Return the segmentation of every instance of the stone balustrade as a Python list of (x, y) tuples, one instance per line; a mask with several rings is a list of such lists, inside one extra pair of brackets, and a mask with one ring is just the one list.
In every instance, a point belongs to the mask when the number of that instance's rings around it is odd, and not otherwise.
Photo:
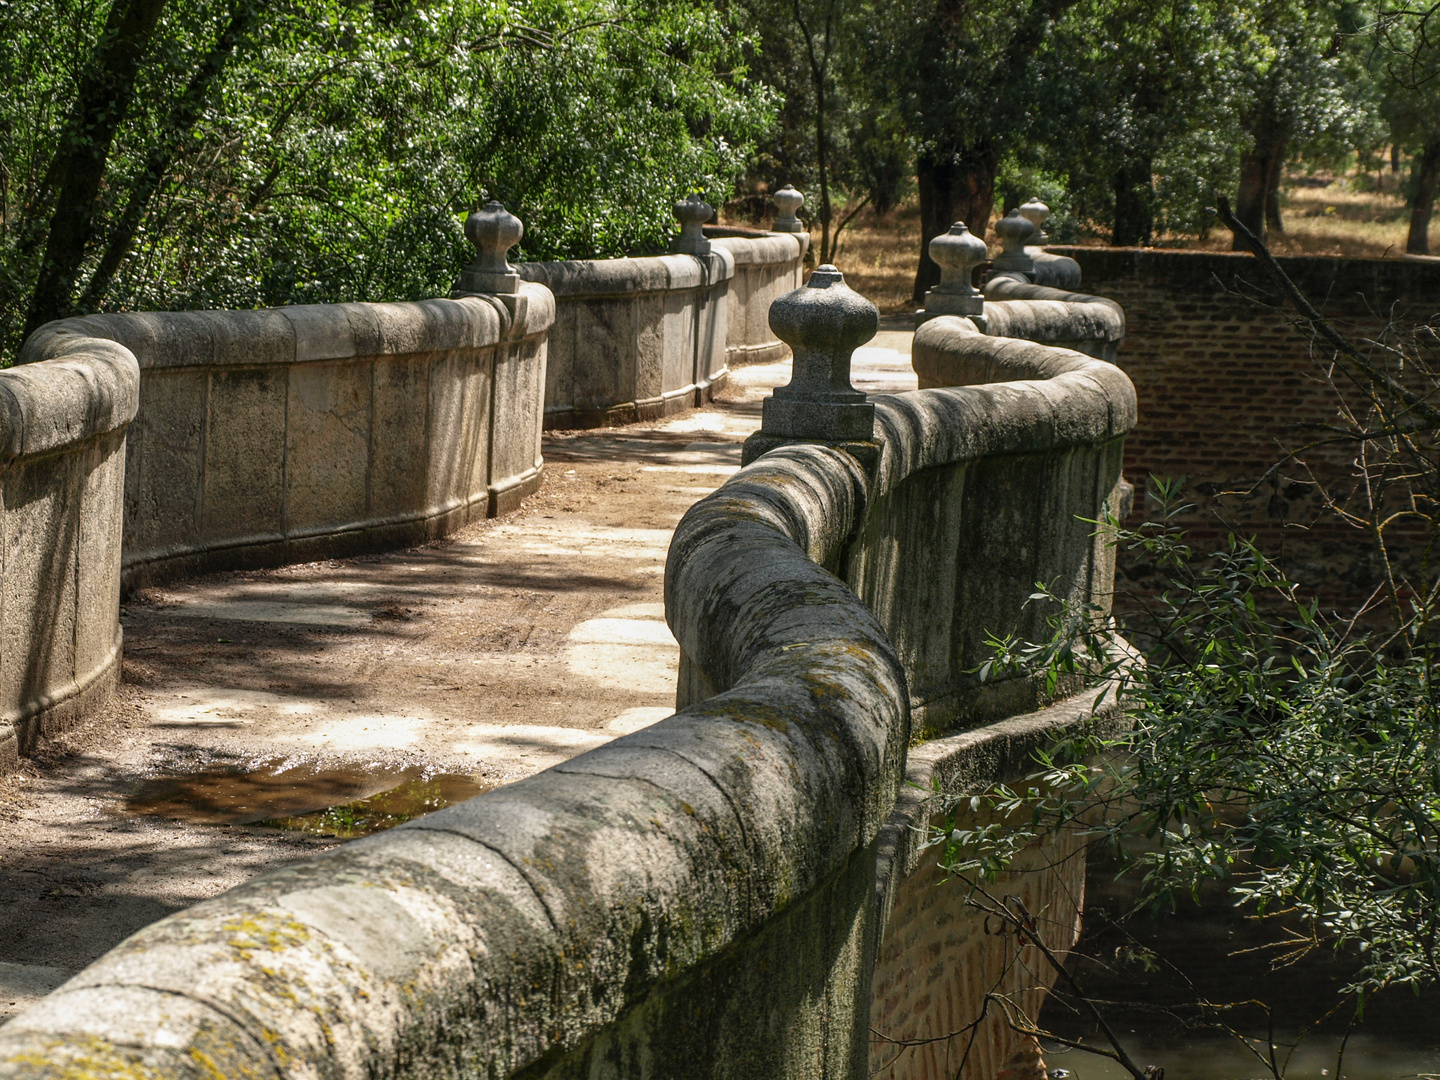
[(1052, 286), (1056, 280), (1079, 284), (1079, 266), (1074, 260), (1025, 245), (1034, 238), (1050, 211), (1035, 198), (996, 225), (1007, 246), (981, 290), (973, 289), (970, 278), (987, 257), (987, 249), (960, 221), (930, 242), (930, 255), (942, 268), (942, 281), (926, 293), (925, 306), (916, 316), (920, 324), (939, 315), (965, 316), (977, 331), (999, 337), (1022, 339), (1077, 351), (1114, 363), (1125, 332), (1124, 312), (1114, 301)]
[[(906, 840), (930, 813), (904, 786), (907, 770), (953, 790), (1014, 774), (1048, 735), (1091, 717), (1093, 694), (1050, 704), (1034, 679), (980, 684), (972, 673), (993, 631), (1035, 635), (1045, 614), (1024, 602), (1038, 580), (1104, 607), (1112, 586), (1114, 551), (1082, 521), (1119, 508), (1121, 442), (1135, 420), (1134, 389), (1117, 367), (1071, 351), (979, 334), (966, 319), (942, 315), (917, 331), (916, 363), (934, 387), (875, 400), (868, 432), (855, 431), (851, 409), (830, 433), (819, 423), (757, 458), (687, 513), (675, 532), (665, 573), (666, 616), (683, 652), (676, 715), (532, 777), (261, 877), (142, 930), (0, 1031), (0, 1077), (124, 1076), (487, 1077), (862, 1077), (871, 1069), (871, 1030), (942, 1034), (959, 987), (927, 986), (937, 940), (914, 929), (934, 878)], [(866, 313), (826, 280), (830, 298), (792, 300), (775, 328), (795, 349), (821, 353), (839, 387)], [(976, 933), (944, 955), (941, 972), (987, 971), (1005, 940)], [(993, 1075), (1006, 1048), (1001, 1019), (978, 1042), (980, 1075)], [(980, 365), (998, 384), (941, 386), (969, 380)], [(892, 1059), (887, 1076), (929, 1075)], [(914, 737), (935, 739), (906, 763)]]
[(141, 378), (134, 354), (112, 341), (73, 339), (56, 346), (43, 363), (0, 371), (0, 606), (0, 773), (11, 771), (39, 738), (68, 726), (107, 700), (118, 681), (120, 656), (119, 591), (127, 426), (136, 413)]
[(755, 235), (724, 235), (745, 230), (705, 229), (714, 209), (696, 194), (674, 205), (681, 227), (665, 256), (520, 264), (515, 268), (526, 280), (546, 285), (556, 297), (557, 315), (550, 341), (546, 389), (546, 427), (579, 428), (656, 419), (704, 403), (725, 381), (732, 365), (775, 361), (788, 355), (784, 344), (769, 332), (765, 314), (776, 297), (798, 286), (810, 237), (806, 231)]
[(515, 268), (528, 281), (543, 285), (556, 297), (556, 321), (550, 337), (545, 389), (545, 425), (549, 428), (589, 427), (656, 419), (703, 403), (727, 378), (726, 337), (728, 322), (728, 285), (736, 268), (731, 252), (718, 246), (705, 255), (681, 254), (623, 259), (520, 263)]
[(123, 573), (126, 588), (203, 571), (271, 565), (420, 542), (513, 506), (539, 483), (541, 414), (546, 344), (555, 306), (547, 290), (526, 284), (510, 295), (410, 303), (313, 305), (248, 311), (103, 314), (52, 322), (27, 339), (19, 360), (25, 365), (116, 341), (135, 355), (140, 367), (139, 410), (129, 432), (125, 467)]
[(712, 238), (713, 246), (728, 251), (734, 262), (734, 273), (729, 283), (725, 361), (728, 367), (782, 360), (789, 354), (788, 348), (769, 328), (768, 313), (773, 302), (802, 283), (805, 257), (810, 247), (810, 233), (798, 230), (764, 237), (737, 237), (723, 236)]
[(1002, 275), (988, 279), (983, 290), (985, 298), (985, 324), (980, 329), (994, 336), (1022, 339), (1077, 351), (1114, 364), (1125, 333), (1125, 314), (1120, 305), (1109, 299), (1030, 283), (1014, 276)]

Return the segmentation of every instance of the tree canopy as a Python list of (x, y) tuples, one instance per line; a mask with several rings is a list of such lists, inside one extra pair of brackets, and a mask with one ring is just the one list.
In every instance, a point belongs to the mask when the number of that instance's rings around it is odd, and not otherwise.
[(468, 255), (460, 219), (487, 190), (526, 221), (521, 258), (614, 256), (660, 250), (671, 228), (670, 203), (693, 190), (717, 204), (738, 192), (794, 183), (808, 190), (822, 258), (833, 258), (840, 230), (862, 205), (884, 210), (918, 194), (922, 228), (915, 295), (937, 280), (924, 245), (958, 219), (981, 232), (992, 215), (1039, 193), (1054, 205), (1059, 233), (1084, 220), (1119, 245), (1206, 232), (1215, 190), (1236, 193), (1237, 217), (1257, 233), (1282, 227), (1278, 189), (1283, 169), (1297, 161), (1323, 165), (1388, 144), (1410, 159), (1411, 251), (1423, 252), (1440, 173), (1440, 16), (1434, 3), (1411, 7), (1359, 0), (758, 0), (301, 0), (0, 0), (0, 358), (13, 354), (24, 334), (49, 318), (101, 309), (242, 306), (350, 299), (406, 299), (443, 293)]
[(675, 198), (696, 190), (716, 199), (728, 193), (774, 113), (776, 95), (746, 77), (743, 32), (725, 12), (665, 0), (220, 0), (2, 0), (0, 21), (0, 348), (12, 354), (25, 330), (70, 312), (114, 308), (186, 308), (442, 296), (467, 258), (461, 218), (485, 190), (504, 201), (526, 222), (525, 258), (612, 256), (663, 247)]

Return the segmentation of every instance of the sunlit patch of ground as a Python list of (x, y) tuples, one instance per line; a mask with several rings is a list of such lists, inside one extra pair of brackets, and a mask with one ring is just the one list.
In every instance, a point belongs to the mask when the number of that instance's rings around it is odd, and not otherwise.
[[(1411, 212), (1395, 181), (1387, 175), (1383, 177), (1384, 190), (1376, 190), (1374, 174), (1361, 178), (1318, 175), (1312, 177), (1292, 176), (1290, 185), (1282, 191), (1281, 211), (1284, 234), (1271, 233), (1266, 241), (1276, 254), (1351, 257), (1392, 257), (1404, 254)], [(1216, 250), (1229, 250), (1229, 232), (1218, 230), (1204, 241), (1189, 241), (1178, 246)], [(1440, 218), (1433, 223), (1430, 234), (1431, 252), (1440, 252)]]
[[(1324, 172), (1292, 174), (1282, 192), (1281, 212), (1284, 234), (1271, 233), (1267, 240), (1275, 254), (1375, 258), (1403, 256), (1411, 213), (1401, 189), (1405, 165), (1397, 175), (1386, 169), (1359, 174), (1339, 175)], [(863, 208), (840, 232), (838, 249), (833, 261), (845, 273), (847, 284), (877, 304), (883, 315), (915, 310), (911, 298), (919, 254), (920, 231), (918, 202), (913, 198), (882, 216)], [(1157, 238), (1157, 247), (1225, 251), (1232, 247), (1229, 231), (1218, 227), (1205, 237), (1167, 236)], [(1108, 241), (1109, 222), (1094, 222), (1078, 244), (1101, 247)], [(1440, 216), (1437, 212), (1430, 233), (1430, 251), (1440, 256)], [(985, 235), (993, 250), (998, 250), (991, 217)], [(820, 251), (819, 227), (812, 230), (812, 253)], [(731, 224), (754, 225), (753, 221), (738, 219)]]

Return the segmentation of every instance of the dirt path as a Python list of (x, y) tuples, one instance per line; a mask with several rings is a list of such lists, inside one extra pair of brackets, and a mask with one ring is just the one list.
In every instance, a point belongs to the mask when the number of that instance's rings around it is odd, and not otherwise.
[[(672, 713), (678, 649), (663, 619), (663, 569), (672, 530), (685, 510), (739, 468), (741, 442), (759, 425), (760, 399), (789, 378), (789, 363), (740, 369), (720, 402), (655, 425), (547, 436), (543, 487), (516, 512), (430, 545), (389, 554), (211, 577), (142, 592), (125, 603), (125, 685), (118, 701), (96, 722), (57, 743), (0, 788), (0, 1018), (12, 1014), (140, 927), (274, 867), (371, 829), (528, 775)], [(857, 354), (855, 383), (871, 393), (913, 388), (907, 332), (891, 332)]]

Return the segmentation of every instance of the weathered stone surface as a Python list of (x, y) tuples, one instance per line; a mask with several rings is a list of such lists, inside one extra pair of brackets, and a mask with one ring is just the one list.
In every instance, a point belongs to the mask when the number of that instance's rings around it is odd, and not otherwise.
[[(873, 915), (874, 839), (897, 792), (908, 730), (904, 678), (873, 618), (844, 586), (805, 555), (830, 531), (822, 502), (785, 512), (783, 492), (771, 511), (701, 504), (677, 534), (671, 586), (691, 598), (686, 609), (715, 610), (712, 632), (687, 647), (730, 678), (722, 695), (570, 763), (407, 826), (264, 877), (143, 931), (0, 1033), (0, 1074), (74, 1073), (104, 1062), (144, 1062), (155, 1075), (189, 1075), (200, 1050), (237, 1075), (511, 1075), (526, 1066), (553, 1076), (578, 1076), (587, 1061), (621, 1059), (627, 1076), (652, 1075), (656, 1058), (705, 1070), (691, 1075), (744, 1076), (757, 1060), (795, 1072), (818, 1060), (834, 1075), (854, 1075), (863, 1055)], [(833, 493), (854, 510), (856, 473), (836, 452), (794, 448), (797, 458), (830, 452), (842, 478)], [(667, 993), (677, 978), (710, 986), (718, 1007), (697, 1015), (690, 996)], [(156, 990), (174, 999), (167, 1008), (151, 1007)], [(729, 1053), (745, 1043), (755, 1056)]]
[[(51, 423), (24, 419), (39, 407), (92, 427), (136, 407), (137, 394), (119, 398), (105, 385), (46, 364), (42, 387), (31, 388), (40, 371), (30, 364), (82, 346), (99, 355), (129, 342), (139, 349), (139, 410), (126, 463), (124, 580), (133, 586), (203, 569), (252, 566), (314, 556), (316, 538), (344, 536), (347, 551), (426, 539), (496, 509), (491, 463), (497, 443), (518, 463), (503, 486), (513, 501), (539, 481), (540, 391), (545, 369), (544, 340), (554, 320), (554, 300), (546, 289), (524, 284), (505, 298), (479, 297), (413, 303), (320, 305), (240, 312), (151, 313), (93, 316), (48, 324), (27, 341), (3, 406), (22, 419), (28, 439), (70, 437)], [(499, 411), (493, 410), (497, 358), (506, 366)], [(85, 419), (69, 399), (89, 394)]]
[(1068, 290), (1078, 289), (1082, 283), (1082, 272), (1079, 263), (1068, 256), (1056, 254), (1033, 247), (1029, 251), (1034, 267), (1029, 276), (1036, 285)]
[(867, 440), (873, 436), (874, 407), (849, 382), (852, 351), (873, 337), (878, 327), (878, 309), (845, 285), (843, 275), (832, 265), (819, 266), (804, 286), (777, 299), (770, 307), (770, 327), (794, 352), (791, 381), (763, 402), (762, 438), (836, 441)]
[(507, 260), (507, 254), (524, 236), (523, 224), (498, 201), (491, 200), (467, 217), (464, 228), (467, 237), (477, 249), (477, 257), (461, 275), (451, 293), (452, 298), (481, 294), (516, 294), (519, 290), (520, 277)]
[(586, 427), (658, 418), (704, 401), (727, 377), (725, 332), (729, 325), (728, 286), (737, 269), (728, 241), (718, 241), (702, 254), (676, 254), (643, 258), (518, 264), (516, 269), (526, 280), (546, 285), (557, 299), (556, 327), (546, 348), (545, 425), (551, 428)]
[[(936, 941), (922, 932), (880, 952), (884, 923), (917, 888), (906, 840), (924, 813), (903, 788), (913, 719), (935, 732), (1035, 707), (1033, 684), (981, 694), (966, 671), (983, 620), (1019, 618), (1018, 581), (1054, 578), (1073, 595), (1095, 597), (1110, 579), (1095, 561), (1114, 557), (1072, 519), (1098, 514), (1117, 489), (1120, 440), (1135, 420), (1134, 388), (1115, 367), (1068, 350), (982, 335), (965, 319), (939, 317), (916, 332), (915, 365), (931, 388), (875, 402), (876, 452), (869, 464), (833, 445), (788, 445), (767, 453), (689, 510), (674, 535), (666, 571), (666, 615), (687, 665), (676, 715), (560, 766), (394, 830), (292, 865), (144, 929), (0, 1032), (0, 1077), (113, 1075), (331, 1078), (505, 1076), (576, 1078), (867, 1076), (876, 953), (902, 965)], [(948, 784), (1000, 779), (1056, 727), (1088, 722), (1094, 705), (1081, 699), (1047, 715), (964, 732), (927, 766)], [(464, 381), (463, 350), (423, 358), (433, 381)], [(856, 334), (854, 310), (829, 327), (843, 344)], [(445, 422), (446, 437), (465, 437), (461, 415)], [(983, 372), (986, 385), (942, 386)], [(517, 351), (544, 346), (533, 337), (506, 344)], [(797, 352), (819, 340), (796, 333)]]
[(672, 252), (702, 256), (710, 254), (711, 244), (704, 234), (702, 226), (714, 216), (715, 209), (698, 194), (693, 194), (674, 205), (674, 213), (681, 226), (679, 234), (671, 238), (668, 249)]
[(998, 275), (986, 281), (987, 317), (993, 317), (993, 322), (987, 322), (985, 332), (995, 336), (1021, 339), (1076, 350), (1113, 363), (1125, 333), (1125, 315), (1119, 305), (1108, 299), (1027, 282), (1016, 276)]
[(713, 240), (713, 248), (727, 250), (735, 261), (735, 273), (729, 284), (725, 338), (724, 363), (731, 367), (747, 363), (768, 363), (784, 358), (790, 350), (769, 328), (768, 312), (773, 300), (803, 284), (804, 259), (810, 245), (809, 232), (798, 229), (785, 234), (762, 238), (727, 237)]
[(0, 626), (0, 771), (9, 771), (42, 732), (57, 730), (105, 702), (118, 676), (120, 634), (118, 604), (126, 428), (135, 414), (141, 374), (132, 353), (116, 343), (57, 333), (49, 341), (55, 358), (0, 372)]
[(1034, 262), (1027, 249), (1037, 231), (1034, 225), (1016, 210), (1012, 210), (995, 223), (994, 229), (1003, 245), (1003, 251), (993, 259), (993, 268), (996, 274), (1007, 273), (1030, 275), (1034, 269)]
[(772, 226), (772, 231), (779, 233), (798, 234), (807, 232), (803, 223), (798, 220), (797, 211), (804, 205), (804, 195), (791, 185), (787, 184), (776, 192), (773, 197), (778, 212)]
[(971, 233), (963, 222), (955, 222), (948, 231), (933, 238), (929, 245), (929, 255), (941, 268), (941, 282), (925, 294), (924, 312), (927, 317), (944, 314), (983, 318), (984, 296), (971, 284), (974, 269), (988, 259), (988, 250), (983, 240)]

